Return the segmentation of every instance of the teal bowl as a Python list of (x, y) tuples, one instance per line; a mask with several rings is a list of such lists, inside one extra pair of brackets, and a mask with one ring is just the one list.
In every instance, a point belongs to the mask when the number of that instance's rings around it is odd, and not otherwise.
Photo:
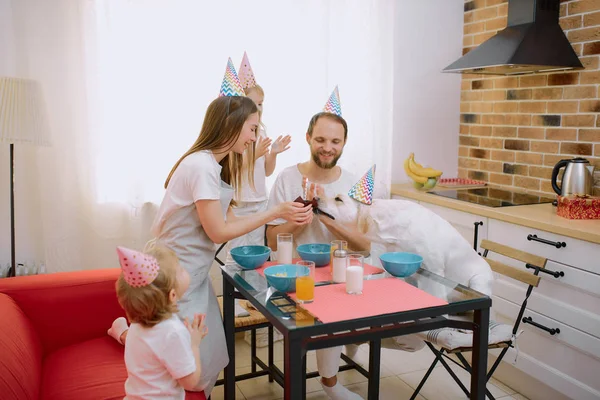
[(282, 264), (269, 267), (264, 270), (264, 275), (269, 285), (281, 292), (295, 292), (296, 288), (296, 279), (298, 273), (298, 276), (307, 276), (309, 273), (309, 267), (290, 264)]
[(249, 270), (258, 268), (265, 263), (271, 253), (271, 249), (267, 246), (252, 245), (248, 246), (242, 246), (231, 249), (230, 253), (235, 262), (243, 269)]
[(303, 244), (298, 246), (296, 250), (302, 260), (308, 261), (312, 261), (315, 263), (315, 267), (322, 267), (330, 264), (330, 260), (331, 254), (330, 255), (331, 248), (331, 244), (321, 244), (317, 243), (315, 244)]
[(380, 256), (380, 260), (385, 270), (392, 275), (396, 277), (407, 277), (415, 273), (420, 267), (423, 261), (422, 256), (413, 253), (403, 252), (388, 252), (390, 253), (385, 253)]

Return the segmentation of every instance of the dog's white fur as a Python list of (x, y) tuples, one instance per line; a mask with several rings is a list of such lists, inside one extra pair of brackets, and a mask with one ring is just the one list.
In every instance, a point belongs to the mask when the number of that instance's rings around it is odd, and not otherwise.
[(319, 208), (335, 217), (337, 221), (343, 224), (356, 227), (373, 243), (377, 243), (384, 246), (387, 252), (401, 251), (416, 253), (423, 257), (423, 268), (487, 295), (491, 295), (493, 274), (489, 266), (473, 249), (470, 243), (449, 223), (430, 210), (414, 202), (396, 199), (374, 199), (372, 205), (364, 205), (352, 199), (345, 193), (332, 198), (327, 198), (319, 200)]

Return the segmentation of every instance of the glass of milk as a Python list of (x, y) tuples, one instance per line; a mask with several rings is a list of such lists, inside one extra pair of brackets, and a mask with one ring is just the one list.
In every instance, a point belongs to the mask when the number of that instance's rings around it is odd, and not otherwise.
[(293, 246), (293, 234), (289, 233), (281, 233), (277, 235), (277, 259), (279, 263), (284, 264), (292, 264)]
[(350, 254), (347, 256), (346, 281), (346, 293), (353, 295), (358, 295), (362, 294), (363, 288), (364, 262), (364, 256), (360, 254)]

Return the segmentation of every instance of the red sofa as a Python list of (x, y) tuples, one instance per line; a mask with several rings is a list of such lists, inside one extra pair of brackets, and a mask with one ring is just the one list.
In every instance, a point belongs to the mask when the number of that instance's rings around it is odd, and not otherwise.
[[(107, 335), (106, 331), (114, 319), (125, 314), (116, 300), (115, 285), (120, 269), (81, 271), (0, 279), (0, 399), (5, 400), (78, 400), (121, 399), (125, 396), (124, 385), (127, 375), (123, 357), (123, 346)], [(189, 392), (185, 399), (205, 400), (204, 394)]]

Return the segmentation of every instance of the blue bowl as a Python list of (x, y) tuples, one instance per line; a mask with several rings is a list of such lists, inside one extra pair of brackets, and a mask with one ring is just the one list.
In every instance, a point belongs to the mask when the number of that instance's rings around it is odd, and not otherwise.
[(264, 270), (265, 277), (269, 285), (282, 292), (295, 292), (296, 288), (296, 277), (298, 272), (300, 276), (309, 275), (309, 267), (290, 264), (282, 264), (269, 267)]
[(330, 264), (330, 258), (331, 244), (321, 244), (317, 243), (315, 244), (303, 244), (298, 246), (296, 250), (302, 260), (310, 261), (314, 262), (316, 267), (322, 267)]
[(385, 253), (380, 256), (380, 260), (385, 270), (392, 275), (396, 277), (407, 277), (415, 273), (420, 267), (423, 261), (423, 257), (417, 254), (405, 252), (388, 252), (390, 253)]
[(266, 246), (251, 245), (249, 246), (242, 246), (231, 249), (230, 253), (235, 262), (243, 268), (248, 270), (257, 268), (264, 264), (268, 258), (271, 252), (270, 248)]

